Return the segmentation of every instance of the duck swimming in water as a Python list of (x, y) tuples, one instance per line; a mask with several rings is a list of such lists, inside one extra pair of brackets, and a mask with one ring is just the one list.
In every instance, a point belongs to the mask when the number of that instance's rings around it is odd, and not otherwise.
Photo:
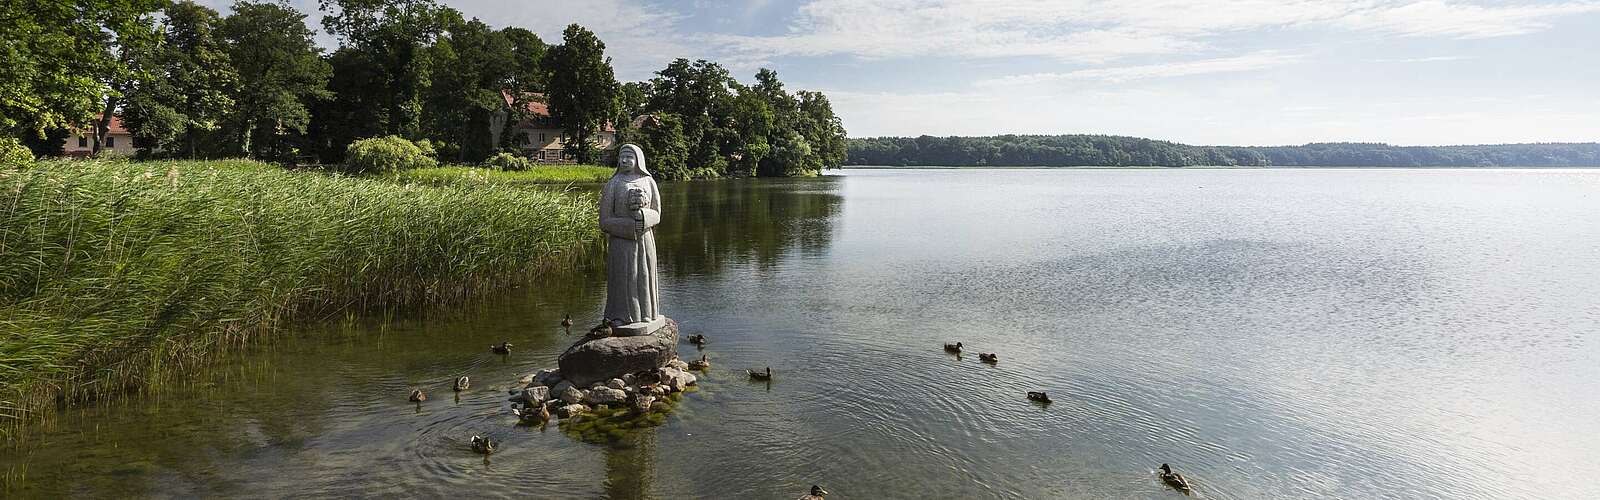
[(571, 327), (573, 323), (570, 317), (570, 314), (566, 314), (562, 322), (561, 321), (561, 325), (565, 330), (567, 335), (571, 335)]
[(503, 342), (498, 345), (491, 345), (491, 352), (498, 354), (509, 354), (513, 345), (508, 342)]
[(1172, 472), (1168, 464), (1163, 463), (1160, 467), (1161, 472), (1160, 477), (1164, 483), (1186, 494), (1192, 493), (1192, 488), (1188, 481), (1180, 474)]
[(799, 498), (799, 500), (824, 500), (825, 495), (829, 493), (817, 485), (813, 485), (810, 490), (809, 494)]
[(964, 345), (960, 342), (952, 343), (944, 343), (944, 350), (948, 352), (956, 353), (960, 353)]
[(413, 389), (410, 393), (408, 399), (411, 402), (421, 402), (427, 399), (426, 393), (420, 389)]
[(455, 391), (463, 391), (467, 390), (470, 386), (470, 379), (466, 376), (460, 376), (455, 382), (453, 387)]
[(998, 358), (997, 354), (993, 353), (980, 353), (978, 357), (981, 362), (993, 364), (998, 362)]
[(704, 345), (707, 341), (706, 337), (702, 334), (691, 334), (687, 339), (689, 343), (696, 345)]
[(702, 355), (702, 359), (691, 361), (688, 364), (688, 368), (691, 370), (705, 370), (709, 368), (710, 364), (707, 359), (705, 355)]
[(763, 372), (752, 370), (746, 370), (750, 379), (755, 380), (771, 380), (772, 374), (770, 367), (766, 367), (765, 371)]
[(486, 436), (474, 435), (471, 439), (471, 446), (473, 451), (482, 454), (487, 455), (493, 453), (496, 448), (496, 443), (490, 438)]
[(1047, 404), (1051, 403), (1051, 400), (1045, 392), (1039, 391), (1030, 391), (1026, 393), (1029, 400)]

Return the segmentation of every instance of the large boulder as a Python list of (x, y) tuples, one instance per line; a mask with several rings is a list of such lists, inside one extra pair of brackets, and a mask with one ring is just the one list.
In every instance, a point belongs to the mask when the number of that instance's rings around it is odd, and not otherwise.
[(624, 402), (627, 398), (625, 391), (618, 389), (602, 388), (594, 390), (588, 392), (584, 402), (593, 405), (616, 405)]
[(648, 335), (644, 335), (580, 340), (568, 348), (560, 357), (558, 363), (560, 375), (567, 381), (581, 387), (598, 382), (604, 382), (631, 373), (654, 370), (665, 365), (676, 357), (678, 330), (675, 322), (667, 318), (665, 326)]

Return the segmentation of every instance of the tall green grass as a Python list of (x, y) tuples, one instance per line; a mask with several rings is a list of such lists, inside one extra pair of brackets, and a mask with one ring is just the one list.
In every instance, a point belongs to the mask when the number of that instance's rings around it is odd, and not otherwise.
[(487, 168), (460, 166), (453, 166), (407, 170), (394, 174), (391, 178), (405, 182), (439, 185), (528, 185), (590, 183), (605, 183), (614, 173), (614, 168), (590, 165), (540, 165), (524, 171), (505, 171)]
[(548, 266), (567, 265), (596, 234), (592, 195), (485, 185), (469, 188), (407, 185), (311, 172), (292, 172), (250, 161), (130, 163), (51, 161), (20, 170), (0, 170), (0, 433), (57, 402), (70, 402), (147, 388), (154, 379), (206, 360), (215, 351), (288, 322), (319, 318), (353, 308), (406, 307), (452, 301), (480, 292), (525, 281)]

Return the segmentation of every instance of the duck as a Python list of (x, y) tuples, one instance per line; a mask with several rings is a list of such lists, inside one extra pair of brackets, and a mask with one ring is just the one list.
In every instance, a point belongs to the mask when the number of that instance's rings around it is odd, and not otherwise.
[(427, 396), (425, 392), (420, 389), (413, 389), (410, 393), (408, 399), (411, 402), (421, 402), (426, 400)]
[(998, 362), (998, 357), (996, 353), (980, 353), (978, 357), (981, 362), (989, 363), (993, 364)]
[[(529, 404), (520, 409), (514, 406), (512, 408), (512, 413), (519, 417), (519, 420), (525, 423), (541, 423), (550, 420), (550, 413), (548, 407), (542, 404), (535, 405)], [(537, 409), (533, 408), (537, 405)]]
[(956, 353), (960, 353), (964, 345), (960, 342), (952, 343), (944, 343), (944, 350), (948, 352)]
[(707, 338), (702, 334), (692, 334), (687, 339), (689, 343), (696, 345), (705, 345)]
[(566, 314), (562, 322), (561, 321), (561, 326), (564, 328), (567, 335), (571, 335), (571, 327), (573, 323), (572, 319), (570, 318), (570, 314)]
[(1039, 391), (1030, 391), (1026, 393), (1029, 400), (1047, 404), (1051, 403), (1051, 400), (1045, 392)]
[(599, 324), (592, 328), (590, 330), (588, 335), (595, 338), (600, 338), (611, 337), (613, 332), (610, 319), (603, 319)]
[(469, 377), (465, 376), (462, 376), (455, 380), (454, 387), (453, 385), (455, 391), (464, 391), (470, 388), (470, 381)]
[(829, 493), (817, 485), (813, 485), (810, 490), (809, 494), (806, 495), (799, 498), (799, 500), (824, 500), (825, 495)]
[(1164, 483), (1187, 494), (1192, 492), (1192, 487), (1186, 479), (1180, 474), (1173, 472), (1168, 464), (1163, 463), (1160, 467), (1161, 472), (1160, 477)]
[(691, 370), (707, 370), (711, 365), (704, 354), (701, 359), (688, 362), (688, 368)]
[(754, 380), (771, 380), (772, 374), (770, 367), (766, 367), (764, 372), (752, 370), (746, 370), (750, 378)]
[(473, 451), (482, 454), (487, 455), (493, 453), (496, 447), (496, 443), (490, 438), (486, 436), (474, 435), (471, 439), (471, 446)]
[(509, 354), (513, 345), (508, 342), (503, 342), (499, 344), (491, 346), (491, 351), (495, 354), (500, 354), (502, 355)]

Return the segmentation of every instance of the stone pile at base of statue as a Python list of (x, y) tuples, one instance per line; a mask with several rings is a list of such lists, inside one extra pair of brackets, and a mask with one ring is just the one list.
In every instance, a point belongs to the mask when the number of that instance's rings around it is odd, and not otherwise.
[(681, 392), (696, 384), (696, 376), (688, 371), (688, 364), (676, 357), (677, 326), (669, 319), (666, 326), (647, 336), (587, 338), (576, 343), (561, 356), (558, 369), (545, 369), (523, 377), (511, 390), (512, 400), (529, 406), (544, 405), (562, 419), (590, 411), (596, 407), (629, 408), (641, 413), (648, 412), (653, 404), (670, 394)]

